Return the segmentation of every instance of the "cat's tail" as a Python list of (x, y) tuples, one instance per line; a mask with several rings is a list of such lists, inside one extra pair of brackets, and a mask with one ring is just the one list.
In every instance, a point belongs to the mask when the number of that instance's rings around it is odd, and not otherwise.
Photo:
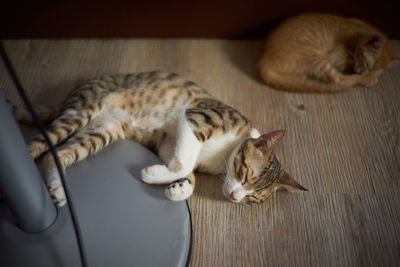
[[(62, 105), (57, 105), (47, 106), (41, 105), (37, 105), (33, 107), (36, 114), (39, 118), (41, 121), (46, 123), (51, 121), (56, 118), (56, 117), (59, 113), (61, 109)], [(30, 113), (26, 107), (12, 104), (8, 99), (7, 101), (11, 107), (13, 115), (14, 115), (15, 119), (19, 122), (30, 124), (34, 123), (32, 115)]]
[(344, 87), (344, 86), (332, 83), (326, 83), (311, 79), (305, 76), (286, 75), (270, 70), (261, 69), (260, 74), (262, 81), (268, 85), (276, 89), (281, 90), (295, 92), (320, 93), (337, 93), (345, 91), (349, 89), (349, 87)]

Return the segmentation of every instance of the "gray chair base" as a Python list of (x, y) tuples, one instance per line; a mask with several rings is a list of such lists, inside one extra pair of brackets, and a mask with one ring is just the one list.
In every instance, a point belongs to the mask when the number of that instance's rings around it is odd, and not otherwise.
[[(145, 148), (131, 141), (124, 140), (114, 143), (98, 154), (67, 169), (66, 174), (81, 230), (89, 266), (185, 266), (190, 255), (191, 235), (191, 218), (186, 202), (172, 202), (165, 198), (164, 191), (165, 186), (148, 185), (140, 181), (140, 170), (144, 167), (152, 164), (159, 163), (159, 159)], [(51, 227), (42, 232), (33, 234), (20, 230), (4, 202), (0, 202), (0, 266), (80, 266), (79, 254), (73, 229), (68, 211), (65, 207), (59, 209), (56, 221)]]

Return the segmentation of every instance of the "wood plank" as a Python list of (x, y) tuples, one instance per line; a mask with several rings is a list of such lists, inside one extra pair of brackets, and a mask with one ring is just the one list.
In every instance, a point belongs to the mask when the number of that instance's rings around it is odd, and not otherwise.
[(192, 266), (345, 266), (394, 266), (400, 262), (400, 238), (398, 229), (400, 224), (400, 217), (397, 211), (400, 206), (400, 200), (398, 195), (373, 196), (365, 195), (331, 194), (312, 191), (307, 193), (299, 193), (279, 192), (260, 205), (246, 206), (236, 205), (216, 196), (219, 192), (215, 190), (213, 182), (199, 183), (196, 194), (189, 200), (195, 227), (194, 252), (192, 259)]
[[(304, 193), (279, 192), (259, 206), (245, 206), (232, 204), (223, 197), (221, 192), (222, 182), (219, 176), (199, 175), (195, 195), (188, 201), (192, 211), (194, 236), (191, 266), (393, 266), (400, 265), (400, 198), (400, 149), (400, 65), (394, 66), (384, 72), (378, 84), (372, 88), (353, 90), (345, 93), (333, 95), (300, 94), (283, 92), (271, 89), (259, 82), (255, 69), (255, 64), (261, 48), (261, 42), (194, 39), (131, 39), (127, 40), (13, 40), (5, 42), (5, 46), (29, 95), (34, 103), (50, 104), (62, 101), (69, 91), (84, 80), (97, 76), (112, 73), (157, 70), (175, 71), (191, 79), (220, 99), (241, 111), (263, 132), (279, 129), (286, 129), (286, 135), (276, 152), (284, 168), (311, 191)], [(0, 86), (5, 95), (16, 103), (20, 103), (3, 65), (0, 65)], [(396, 49), (400, 53), (400, 42), (395, 42)]]

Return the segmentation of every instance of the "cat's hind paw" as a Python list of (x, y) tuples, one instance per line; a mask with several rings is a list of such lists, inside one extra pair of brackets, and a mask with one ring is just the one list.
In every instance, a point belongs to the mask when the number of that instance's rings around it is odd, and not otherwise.
[(54, 204), (55, 204), (60, 207), (64, 206), (66, 203), (66, 199), (65, 192), (62, 185), (60, 184), (56, 186), (49, 186), (48, 189), (50, 196)]
[(375, 85), (378, 81), (378, 77), (373, 73), (368, 73), (363, 75), (362, 74), (363, 80), (362, 85), (369, 87)]
[(189, 180), (186, 178), (184, 178), (170, 184), (165, 190), (165, 196), (169, 199), (173, 201), (180, 201), (184, 200), (188, 198), (192, 195), (193, 191), (193, 187)]
[(66, 200), (65, 191), (64, 191), (58, 171), (54, 169), (49, 171), (47, 177), (47, 188), (53, 203), (60, 207), (64, 206), (66, 204)]

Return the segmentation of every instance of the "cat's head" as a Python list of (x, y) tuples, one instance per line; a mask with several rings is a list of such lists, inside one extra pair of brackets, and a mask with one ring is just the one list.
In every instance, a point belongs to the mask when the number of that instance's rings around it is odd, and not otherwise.
[(385, 36), (379, 33), (366, 33), (359, 36), (358, 44), (355, 49), (354, 57), (355, 61), (354, 71), (357, 73), (362, 74), (369, 72), (373, 72), (377, 73), (386, 68), (393, 62), (400, 61), (400, 56), (396, 54), (392, 47), (390, 43)]
[(250, 138), (246, 140), (233, 151), (228, 163), (223, 190), (225, 196), (234, 202), (243, 203), (259, 203), (266, 199), (275, 191), (281, 188), (285, 188), (303, 191), (308, 191), (304, 187), (299, 184), (288, 174), (282, 169), (280, 164), (273, 152), (273, 151), (284, 135), (284, 131), (280, 130), (265, 134), (255, 139)]

